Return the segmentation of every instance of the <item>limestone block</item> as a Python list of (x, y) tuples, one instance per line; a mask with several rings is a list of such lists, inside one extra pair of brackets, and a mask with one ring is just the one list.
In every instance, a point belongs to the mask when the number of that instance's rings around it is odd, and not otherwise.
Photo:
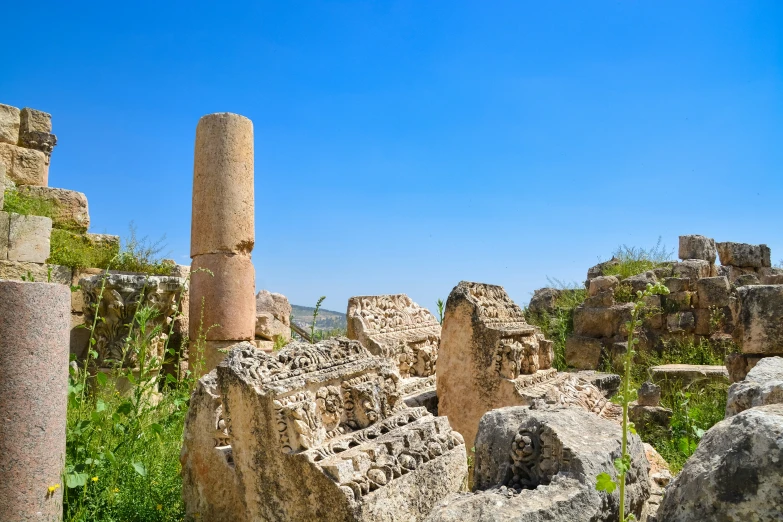
[(53, 211), (52, 219), (53, 227), (78, 232), (86, 232), (90, 224), (87, 198), (83, 193), (74, 191), (56, 188), (32, 186), (25, 186), (18, 189), (20, 194), (52, 203)]
[(62, 487), (50, 492), (48, 488), (55, 484), (62, 484), (62, 473), (65, 461), (70, 311), (70, 292), (68, 287), (58, 284), (0, 281), (0, 423), (0, 519), (11, 521), (62, 520)]
[(19, 138), (20, 122), (20, 112), (18, 108), (7, 105), (0, 104), (0, 142), (15, 145), (17, 144)]
[(688, 259), (675, 264), (673, 268), (673, 273), (675, 277), (686, 279), (696, 280), (705, 277), (711, 277), (711, 265), (708, 261), (697, 259)]
[(10, 229), (10, 213), (0, 211), (0, 260), (8, 260), (8, 248)]
[(17, 214), (10, 214), (9, 238), (8, 243), (8, 261), (44, 263), (50, 255), (50, 238), (52, 223), (50, 218), (38, 216), (25, 216)]
[(620, 260), (614, 256), (613, 258), (605, 262), (602, 262), (588, 269), (587, 276), (586, 280), (589, 288), (589, 282), (596, 277), (603, 276), (605, 271), (609, 268), (616, 265), (620, 264)]
[(735, 327), (733, 334), (734, 340), (745, 354), (773, 354), (783, 352), (783, 285), (757, 285), (755, 286), (744, 286), (737, 289), (738, 308)]
[[(725, 359), (725, 365), (729, 375), (729, 379), (731, 383), (739, 382), (744, 380), (751, 369), (753, 369), (759, 362), (766, 357), (762, 355), (749, 355), (737, 353), (729, 353)], [(778, 355), (783, 357), (783, 351)]]
[(579, 336), (605, 338), (611, 337), (623, 331), (625, 323), (630, 320), (633, 307), (633, 303), (625, 303), (606, 308), (588, 308), (582, 305), (574, 309), (574, 333)]
[(0, 159), (0, 210), (2, 210), (4, 205), (4, 200), (5, 190), (9, 189), (14, 187), (14, 184), (7, 175), (9, 169), (3, 161), (1, 156)]
[(577, 336), (573, 336), (566, 339), (565, 354), (566, 364), (570, 367), (585, 370), (594, 370), (599, 367), (601, 358), (602, 344), (600, 340), (594, 338)]
[(251, 121), (243, 116), (227, 113), (217, 113), (202, 117), (197, 125), (196, 136), (193, 189), (193, 215), (191, 231), (191, 257), (204, 254), (229, 253), (250, 254), (254, 244), (254, 174), (253, 155), (253, 126)]
[(726, 277), (713, 277), (709, 278), (704, 278), (697, 281), (696, 286), (699, 298), (699, 308), (722, 307), (729, 305), (730, 284)]
[(614, 294), (612, 290), (608, 289), (586, 298), (583, 303), (585, 308), (605, 308), (613, 306), (615, 302)]
[(8, 178), (18, 185), (27, 185), (46, 186), (48, 179), (48, 172), (46, 168), (46, 154), (37, 150), (28, 149), (5, 143), (0, 143), (0, 161), (6, 165)]
[(534, 291), (534, 295), (532, 297), (528, 306), (528, 311), (533, 314), (554, 313), (557, 300), (562, 293), (562, 291), (558, 289), (549, 287), (545, 287)]
[(693, 313), (689, 311), (672, 313), (667, 315), (666, 321), (668, 331), (674, 333), (689, 332), (693, 332), (696, 326), (695, 317)]
[(37, 132), (50, 133), (52, 130), (51, 114), (31, 108), (23, 108), (20, 113), (20, 132)]
[(668, 381), (676, 381), (685, 384), (697, 381), (705, 381), (728, 382), (728, 372), (725, 366), (713, 365), (668, 364), (653, 367), (649, 370), (653, 381), (657, 383)]
[(266, 290), (261, 290), (256, 296), (256, 319), (255, 334), (257, 338), (273, 341), (280, 337), (288, 342), (291, 338), (290, 318), (292, 311), (291, 306), (287, 299), (284, 295), (277, 293), (271, 293)]
[(256, 312), (255, 336), (256, 338), (270, 341), (274, 341), (279, 338), (287, 340), (291, 340), (291, 327), (286, 325), (273, 316), (271, 312)]
[[(756, 285), (762, 284), (760, 279), (756, 273), (747, 273), (738, 276), (734, 282), (734, 285), (737, 287), (741, 286)], [(774, 281), (772, 282), (767, 282), (763, 284), (780, 284)]]
[[(603, 472), (616, 477), (613, 460), (621, 455), (621, 429), (618, 424), (573, 408), (534, 409), (511, 407), (491, 411), (482, 417), (475, 448), (474, 481), (476, 492), (451, 496), (426, 519), (430, 522), (451, 522), (474, 521), (491, 522), (512, 521), (516, 522), (533, 521), (577, 522), (618, 520), (619, 494), (617, 490), (610, 494), (595, 490), (596, 477)], [(650, 494), (649, 467), (642, 442), (636, 434), (629, 438), (628, 450), (631, 457), (631, 467), (626, 476), (626, 492), (627, 512), (639, 517)]]
[[(783, 284), (783, 268), (771, 267), (763, 267), (758, 270), (759, 283), (767, 285), (774, 284)], [(738, 287), (743, 285), (737, 284)]]
[(347, 338), (359, 340), (373, 355), (388, 357), (395, 361), (403, 378), (416, 377), (429, 377), (435, 375), (441, 337), (441, 326), (431, 312), (415, 303), (405, 294), (372, 296), (356, 296), (349, 299), (347, 314)]
[(24, 262), (0, 260), (0, 279), (13, 280), (21, 281), (23, 277), (31, 277), (37, 282), (49, 282), (67, 285), (71, 285), (72, 269), (68, 267), (30, 262)]
[(619, 284), (618, 278), (614, 276), (600, 276), (590, 280), (588, 292), (589, 296), (594, 296), (607, 290), (613, 291), (615, 287)]
[(685, 291), (680, 292), (671, 292), (670, 294), (663, 296), (662, 302), (663, 301), (666, 310), (671, 312), (676, 311), (688, 311), (694, 304), (695, 298), (697, 294), (695, 292)]
[(762, 522), (778, 521), (783, 519), (783, 474), (780, 469), (783, 458), (783, 405), (777, 404), (750, 409), (716, 424), (703, 436), (696, 451), (685, 464), (681, 472), (668, 487), (658, 513), (658, 520), (669, 522), (702, 522), (708, 520), (752, 520)]
[[(254, 339), (256, 317), (255, 310), (255, 273), (250, 257), (245, 255), (218, 254), (197, 255), (193, 260), (191, 275), (190, 298), (190, 338), (197, 339), (199, 335), (199, 326), (206, 333), (206, 340), (228, 340), (235, 341)], [(200, 323), (203, 316), (203, 327)], [(211, 274), (202, 270), (210, 270)]]
[(570, 374), (559, 373), (552, 367), (551, 343), (543, 343), (542, 335), (525, 321), (521, 308), (512, 301), (501, 286), (462, 281), (453, 289), (447, 300), (440, 346), (436, 368), (437, 376), (438, 414), (447, 416), (452, 426), (464, 436), (469, 447), (473, 444), (480, 417), (489, 410), (506, 406), (529, 405), (545, 397), (561, 404), (573, 404), (613, 419), (618, 413), (617, 406), (607, 402), (600, 390)]
[(728, 242), (716, 243), (721, 264), (742, 267), (758, 268), (771, 266), (771, 253), (766, 244), (756, 245)]
[(748, 373), (743, 381), (734, 383), (729, 387), (726, 414), (727, 418), (750, 408), (774, 404), (783, 404), (783, 357), (768, 357), (759, 361)]
[(57, 137), (53, 134), (44, 132), (32, 131), (20, 132), (18, 145), (23, 148), (36, 150), (42, 152), (46, 155), (46, 169), (48, 175), (49, 160), (52, 152), (57, 143)]
[[(197, 400), (203, 421), (200, 429), (207, 432), (195, 449), (196, 438), (185, 439), (183, 497), (190, 518), (210, 500), (200, 493), (222, 479), (221, 489), (230, 489), (221, 503), (231, 502), (225, 515), (244, 509), (246, 520), (390, 521), (394, 520), (421, 521), (448, 495), (459, 490), (466, 478), (467, 458), (463, 438), (450, 428), (447, 417), (433, 417), (423, 408), (409, 408), (403, 403), (398, 385), (401, 380), (393, 362), (372, 356), (358, 342), (341, 337), (314, 344), (294, 342), (279, 351), (267, 355), (246, 341), (233, 348), (217, 369), (217, 384), (213, 389), (220, 395), (220, 415), (214, 395)], [(229, 448), (235, 474), (218, 462), (220, 455), (207, 455), (216, 443), (225, 456)], [(193, 423), (199, 412), (189, 413), (185, 433), (192, 435), (199, 427)], [(200, 452), (212, 464), (200, 467), (195, 459)], [(233, 475), (239, 480), (236, 488), (232, 487)]]
[(657, 277), (653, 271), (647, 271), (647, 272), (629, 277), (623, 280), (623, 283), (630, 285), (634, 293), (641, 291), (645, 291), (648, 284), (654, 285), (657, 281)]
[(705, 308), (695, 309), (692, 312), (695, 320), (694, 333), (698, 335), (709, 335), (713, 333), (713, 326), (711, 320), (712, 314), (712, 310)]
[(690, 279), (686, 278), (676, 277), (670, 277), (665, 279), (664, 284), (670, 291), (671, 293), (675, 293), (680, 292), (689, 291), (693, 289)]
[(710, 265), (714, 265), (716, 258), (716, 243), (713, 239), (700, 235), (685, 235), (679, 237), (679, 249), (678, 256), (681, 260), (694, 259), (706, 260)]

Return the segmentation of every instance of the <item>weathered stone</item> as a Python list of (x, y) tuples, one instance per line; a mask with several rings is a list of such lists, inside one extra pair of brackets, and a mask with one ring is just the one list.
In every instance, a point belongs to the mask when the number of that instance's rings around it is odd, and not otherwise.
[(768, 357), (759, 361), (747, 374), (744, 381), (735, 383), (730, 386), (728, 392), (728, 399), (726, 409), (726, 417), (730, 417), (750, 408), (772, 404), (783, 404), (783, 357)]
[(668, 485), (673, 479), (668, 463), (663, 458), (650, 444), (644, 442), (645, 455), (650, 465), (649, 475), (650, 489), (650, 496), (642, 513), (641, 521), (654, 522), (657, 520), (655, 517), (664, 493), (664, 487)]
[(72, 272), (71, 268), (58, 265), (50, 265), (38, 263), (28, 262), (9, 261), (0, 259), (0, 279), (21, 281), (23, 277), (25, 278), (30, 277), (37, 282), (47, 282), (58, 283), (67, 285), (71, 284)]
[(765, 244), (756, 245), (728, 242), (716, 243), (722, 265), (730, 265), (740, 267), (747, 267), (758, 268), (771, 266), (770, 260), (771, 254), (770, 249)]
[(724, 366), (714, 365), (667, 364), (650, 368), (652, 380), (657, 383), (669, 381), (670, 382), (675, 381), (685, 384), (696, 381), (707, 380), (721, 382), (728, 382), (728, 372)]
[(698, 303), (700, 308), (723, 307), (729, 305), (730, 284), (726, 277), (710, 277), (697, 280), (696, 287), (699, 298)]
[(535, 290), (528, 306), (528, 311), (533, 314), (554, 313), (556, 307), (556, 303), (562, 292), (560, 289), (548, 287)]
[(46, 186), (48, 179), (48, 171), (46, 168), (46, 155), (38, 150), (28, 149), (5, 143), (0, 143), (0, 162), (4, 163), (7, 169), (6, 174), (9, 179), (19, 185), (25, 185)]
[(700, 235), (685, 235), (679, 237), (679, 257), (681, 260), (698, 259), (707, 261), (710, 265), (714, 264), (716, 257), (716, 244), (713, 239)]
[(52, 205), (53, 212), (52, 221), (53, 227), (78, 232), (87, 232), (90, 222), (87, 198), (83, 193), (64, 189), (32, 186), (26, 186), (18, 188), (19, 194), (48, 202)]
[(11, 521), (62, 521), (62, 488), (48, 489), (53, 485), (62, 483), (62, 475), (65, 459), (70, 310), (69, 287), (57, 284), (0, 281), (0, 418), (0, 519)]
[(675, 264), (673, 268), (673, 273), (675, 277), (679, 277), (683, 279), (687, 279), (696, 280), (705, 277), (710, 277), (712, 264), (704, 260), (694, 259), (688, 259)]
[[(729, 374), (729, 379), (731, 383), (739, 382), (744, 380), (751, 369), (760, 361), (766, 357), (763, 355), (749, 355), (737, 353), (729, 353), (725, 359), (725, 365)], [(783, 357), (783, 351), (779, 354), (770, 354), (770, 356), (778, 356)]]
[[(783, 268), (773, 267), (763, 267), (758, 270), (759, 283), (767, 285), (776, 284), (783, 284)], [(737, 286), (742, 286), (741, 284), (737, 284)]]
[(578, 336), (572, 336), (566, 339), (565, 352), (565, 356), (566, 364), (570, 367), (585, 370), (596, 370), (600, 365), (602, 348), (602, 344), (600, 340), (594, 338)]
[(10, 229), (10, 213), (0, 211), (0, 260), (8, 260), (8, 252)]
[(228, 427), (223, 414), (223, 405), (217, 386), (217, 370), (213, 370), (198, 381), (190, 399), (183, 437), (183, 446), (180, 458), (182, 465), (182, 494), (189, 518), (202, 520), (206, 522), (245, 522), (249, 520), (241, 490), (233, 455)]
[(695, 317), (693, 313), (689, 311), (685, 312), (680, 312), (669, 314), (667, 317), (667, 330), (672, 333), (691, 332), (695, 330), (696, 323), (695, 322)]
[(736, 324), (733, 332), (734, 340), (745, 354), (774, 354), (783, 351), (783, 285), (758, 285), (756, 286), (744, 286), (737, 289), (737, 303)]
[(696, 451), (685, 464), (681, 472), (667, 489), (658, 513), (658, 520), (669, 522), (701, 522), (709, 520), (751, 520), (761, 522), (783, 521), (783, 472), (781, 466), (783, 459), (783, 403), (750, 409), (716, 424), (702, 438)]
[(589, 289), (589, 282), (593, 279), (597, 277), (605, 275), (605, 271), (609, 268), (620, 264), (620, 260), (614, 256), (613, 258), (605, 262), (602, 262), (588, 269), (586, 282)]
[(125, 367), (133, 367), (137, 366), (136, 354), (126, 348), (126, 341), (137, 310), (139, 305), (153, 307), (159, 313), (148, 321), (147, 327), (149, 330), (162, 325), (162, 332), (149, 341), (148, 357), (156, 357), (162, 361), (170, 324), (176, 311), (175, 307), (185, 287), (185, 281), (179, 278), (164, 276), (151, 276), (104, 273), (82, 278), (79, 282), (84, 301), (84, 313), (86, 323), (92, 325), (97, 314), (100, 319), (96, 323), (93, 348), (98, 355), (95, 361), (98, 367), (114, 367), (119, 363)]
[(672, 292), (662, 297), (667, 311), (686, 311), (690, 310), (694, 303), (696, 294), (694, 292), (686, 291), (680, 292)]
[(624, 284), (630, 285), (634, 293), (641, 291), (645, 291), (648, 284), (654, 285), (658, 280), (653, 271), (648, 271), (641, 274), (634, 275), (623, 280)]
[(256, 338), (265, 340), (274, 341), (281, 338), (288, 342), (291, 338), (290, 320), (292, 309), (287, 298), (281, 294), (277, 293), (271, 293), (266, 290), (261, 290), (256, 296), (256, 317), (255, 334)]
[[(202, 413), (203, 426), (225, 454), (230, 453), (238, 485), (230, 511), (245, 509), (243, 520), (422, 521), (438, 501), (461, 488), (468, 466), (463, 438), (451, 429), (446, 417), (434, 417), (421, 408), (408, 408), (400, 398), (396, 365), (386, 359), (373, 357), (356, 341), (340, 338), (314, 344), (294, 342), (274, 354), (263, 354), (248, 343), (237, 344), (217, 370), (217, 391), (221, 399), (223, 424), (215, 422), (216, 398), (209, 397)], [(183, 483), (187, 514), (193, 515), (203, 504), (198, 492), (225, 476), (224, 487), (230, 486), (231, 470), (218, 466), (213, 476), (209, 467), (191, 473)], [(183, 470), (194, 470), (198, 453), (205, 454), (214, 443), (206, 437), (196, 449), (191, 438), (183, 454)], [(185, 432), (193, 435), (196, 426), (187, 425)], [(194, 421), (198, 411), (187, 420)]]
[(588, 292), (591, 297), (607, 290), (612, 291), (619, 283), (618, 277), (613, 276), (600, 276), (590, 280)]
[[(493, 410), (482, 417), (476, 443), (474, 477), (477, 493), (455, 495), (442, 502), (429, 518), (430, 522), (480, 521), (485, 522), (515, 522), (538, 521), (577, 522), (618, 520), (619, 494), (617, 490), (610, 494), (596, 490), (596, 477), (603, 472), (616, 477), (613, 460), (621, 455), (621, 429), (619, 425), (578, 409), (564, 408), (540, 410), (516, 407)], [(640, 516), (650, 493), (647, 461), (643, 445), (637, 435), (631, 435), (628, 446), (632, 465), (626, 476), (626, 499), (628, 512)]]
[[(256, 317), (255, 310), (256, 306), (254, 293), (255, 285), (255, 273), (250, 257), (245, 255), (219, 254), (208, 254), (195, 257), (192, 263), (190, 301), (190, 339), (198, 339), (200, 327), (207, 340), (250, 340), (254, 338)], [(203, 316), (203, 325), (200, 324)]]
[(439, 415), (447, 415), (452, 426), (464, 436), (467, 444), (472, 445), (481, 416), (490, 409), (515, 405), (529, 405), (538, 400), (562, 404), (572, 404), (611, 418), (618, 415), (617, 406), (607, 402), (600, 390), (570, 374), (560, 374), (552, 367), (553, 355), (551, 343), (544, 343), (543, 335), (525, 321), (521, 308), (514, 303), (501, 286), (462, 281), (452, 290), (447, 301), (437, 367), (437, 393), (439, 400)]
[(20, 132), (41, 132), (50, 133), (52, 130), (52, 119), (51, 114), (34, 109), (25, 107), (20, 112)]
[(610, 398), (618, 391), (622, 381), (621, 377), (619, 375), (610, 373), (599, 372), (592, 370), (584, 370), (582, 371), (576, 372), (576, 376), (585, 381), (597, 387), (603, 393), (605, 397)]
[(48, 176), (49, 157), (57, 143), (57, 139), (56, 135), (49, 133), (33, 131), (20, 133), (19, 141), (18, 145), (23, 148), (36, 150), (42, 152), (46, 155), (46, 164), (47, 174)]
[(606, 308), (588, 308), (583, 306), (579, 306), (574, 309), (574, 334), (589, 337), (612, 337), (622, 331), (626, 322), (630, 320), (633, 307), (633, 303), (625, 303)]
[(670, 277), (665, 279), (664, 284), (670, 291), (672, 293), (688, 291), (692, 290), (691, 280), (687, 278), (675, 277)]
[(193, 210), (191, 236), (191, 257), (206, 254), (250, 254), (254, 244), (254, 183), (253, 126), (250, 120), (240, 115), (228, 113), (217, 113), (204, 116), (199, 121), (196, 133), (193, 191)]
[(629, 406), (629, 418), (634, 424), (637, 429), (646, 430), (652, 427), (656, 427), (669, 428), (672, 415), (672, 410), (659, 406), (651, 406), (641, 405), (633, 401)]
[(637, 401), (640, 406), (659, 406), (661, 397), (661, 387), (649, 381), (645, 381), (638, 390), (638, 397)]
[[(740, 286), (754, 285), (763, 284), (756, 273), (748, 273), (739, 275), (734, 282), (735, 286), (739, 287)], [(763, 283), (766, 284), (779, 284), (777, 283)]]
[(594, 295), (588, 297), (584, 300), (583, 304), (585, 308), (605, 308), (613, 306), (615, 303), (615, 298), (612, 290), (605, 290)]
[(50, 254), (50, 238), (52, 223), (51, 218), (38, 216), (27, 216), (16, 214), (10, 214), (10, 219), (8, 245), (8, 261), (45, 263)]
[(20, 122), (20, 112), (18, 108), (7, 105), (0, 104), (0, 142), (15, 145), (17, 144), (19, 138)]

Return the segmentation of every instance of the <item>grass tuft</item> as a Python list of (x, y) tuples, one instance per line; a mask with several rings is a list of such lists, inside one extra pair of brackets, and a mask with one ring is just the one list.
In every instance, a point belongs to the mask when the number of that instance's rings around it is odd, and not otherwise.
[(639, 247), (630, 247), (626, 245), (622, 245), (613, 253), (613, 257), (620, 261), (618, 263), (608, 265), (604, 270), (604, 275), (614, 275), (621, 279), (644, 273), (648, 271), (665, 265), (670, 262), (674, 254), (674, 250), (668, 250), (662, 243), (662, 239), (660, 236), (657, 242), (652, 248), (647, 249)]
[(20, 193), (15, 188), (5, 190), (2, 211), (24, 215), (40, 216), (53, 218), (56, 211), (56, 207), (52, 202)]

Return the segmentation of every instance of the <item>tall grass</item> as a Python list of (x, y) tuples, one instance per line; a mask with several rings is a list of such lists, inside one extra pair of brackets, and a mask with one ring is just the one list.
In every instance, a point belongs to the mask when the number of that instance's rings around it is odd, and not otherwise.
[(644, 273), (645, 272), (663, 266), (673, 258), (674, 250), (667, 250), (666, 246), (662, 244), (662, 238), (659, 237), (657, 243), (652, 247), (648, 249), (623, 245), (617, 248), (613, 254), (613, 258), (617, 259), (618, 263), (610, 264), (603, 269), (604, 275), (614, 275), (621, 279)]

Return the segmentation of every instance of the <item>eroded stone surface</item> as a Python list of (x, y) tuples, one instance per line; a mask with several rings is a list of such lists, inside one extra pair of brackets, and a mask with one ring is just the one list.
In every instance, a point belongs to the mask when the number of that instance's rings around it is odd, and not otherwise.
[(765, 244), (755, 245), (731, 242), (722, 242), (717, 244), (717, 248), (720, 258), (721, 265), (731, 265), (739, 267), (754, 268), (771, 267), (770, 250)]
[(0, 104), (0, 142), (15, 145), (17, 144), (19, 136), (20, 124), (20, 112), (18, 108), (8, 105)]
[(775, 404), (746, 410), (714, 425), (702, 438), (696, 451), (685, 464), (681, 472), (667, 489), (658, 513), (658, 520), (669, 522), (702, 522), (708, 520), (751, 520), (761, 522), (783, 521), (783, 404)]
[(462, 433), (469, 446), (475, 438), (479, 420), (487, 411), (504, 406), (528, 405), (538, 400), (553, 404), (573, 404), (612, 418), (618, 415), (618, 407), (608, 402), (600, 390), (572, 374), (559, 374), (553, 367), (553, 346), (537, 329), (526, 322), (520, 307), (514, 303), (500, 286), (463, 281), (453, 289), (447, 301), (437, 368), (437, 389), (439, 401), (439, 414), (448, 416), (453, 428)]
[[(340, 337), (312, 345), (295, 341), (272, 355), (259, 352), (249, 343), (237, 344), (217, 370), (217, 389), (222, 399), (222, 413), (229, 439), (218, 438), (217, 443), (230, 446), (240, 494), (248, 520), (288, 521), (292, 520), (363, 521), (423, 520), (435, 504), (461, 487), (467, 470), (465, 447), (461, 436), (452, 430), (446, 417), (433, 417), (423, 408), (408, 408), (402, 400), (398, 386), (400, 378), (396, 365), (386, 359), (373, 357), (357, 342)], [(207, 479), (195, 475), (197, 483), (185, 482), (185, 487), (197, 491)], [(189, 514), (198, 508), (189, 501), (195, 496), (188, 491), (184, 496)], [(183, 452), (185, 468), (189, 468), (188, 455), (196, 455), (192, 447)], [(208, 424), (211, 436), (218, 430)]]
[(773, 354), (783, 352), (783, 285), (755, 285), (739, 287), (737, 291), (737, 299), (736, 326), (733, 332), (734, 340), (745, 354)]
[(772, 404), (783, 403), (783, 357), (767, 357), (759, 361), (747, 374), (744, 380), (733, 384), (729, 387), (726, 411), (726, 417), (730, 417), (750, 408)]
[(714, 239), (699, 235), (685, 235), (679, 237), (679, 247), (678, 256), (681, 260), (694, 259), (706, 260), (711, 266), (716, 261), (716, 244)]
[(255, 335), (257, 339), (273, 341), (280, 337), (288, 342), (291, 338), (290, 318), (292, 312), (292, 308), (288, 300), (284, 295), (277, 293), (271, 293), (266, 290), (260, 290), (256, 296), (256, 318)]
[(51, 203), (54, 211), (52, 218), (53, 226), (77, 232), (87, 232), (90, 222), (87, 198), (83, 193), (74, 191), (57, 188), (29, 186), (19, 187), (19, 193), (28, 196)]
[(8, 260), (22, 262), (45, 263), (50, 254), (50, 239), (52, 224), (52, 220), (47, 217), (10, 214), (8, 246)]
[[(521, 407), (495, 409), (482, 417), (475, 446), (474, 482), (477, 493), (451, 496), (437, 507), (428, 520), (432, 522), (454, 522), (467, 520), (496, 521), (555, 521), (560, 522), (617, 520), (619, 507), (618, 491), (608, 494), (595, 490), (596, 476), (605, 472), (616, 478), (613, 462), (621, 454), (621, 427), (617, 424), (576, 408), (559, 408), (540, 410)], [(633, 464), (627, 476), (627, 508), (639, 517), (651, 492), (648, 474), (649, 465), (640, 438), (633, 434), (628, 445)]]

